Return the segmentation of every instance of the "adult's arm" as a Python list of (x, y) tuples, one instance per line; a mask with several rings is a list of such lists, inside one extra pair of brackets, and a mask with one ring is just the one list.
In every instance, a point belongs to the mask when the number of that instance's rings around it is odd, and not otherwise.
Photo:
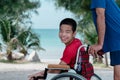
[(103, 45), (105, 32), (105, 26), (106, 28), (105, 21), (105, 9), (103, 8), (96, 8), (97, 19), (97, 23), (98, 33), (98, 46), (99, 44), (102, 48)]
[(96, 23), (97, 21), (97, 26), (98, 36), (98, 40), (97, 44), (93, 45), (89, 47), (89, 53), (90, 53), (94, 56), (96, 55), (93, 53), (96, 53), (100, 50), (102, 49), (104, 40), (105, 32), (106, 27), (105, 22), (105, 9), (103, 8), (96, 8), (96, 13), (97, 17), (96, 21), (97, 19)]

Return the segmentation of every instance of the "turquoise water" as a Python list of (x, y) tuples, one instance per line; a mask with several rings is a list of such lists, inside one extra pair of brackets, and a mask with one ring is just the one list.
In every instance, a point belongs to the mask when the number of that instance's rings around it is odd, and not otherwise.
[[(58, 34), (59, 30), (57, 29), (33, 29), (34, 32), (39, 36), (40, 40), (41, 47), (45, 49), (47, 51), (40, 51), (39, 54), (40, 58), (43, 59), (59, 59), (62, 55), (65, 45), (61, 42), (58, 36)], [(77, 37), (79, 37), (78, 34)]]
[(39, 36), (40, 40), (41, 47), (45, 49), (45, 51), (40, 51), (39, 55), (41, 59), (59, 59), (60, 57), (61, 55), (62, 57), (62, 53), (64, 48), (64, 44), (62, 43), (61, 42), (58, 36), (58, 31), (59, 33), (58, 29), (33, 29), (34, 32)]
[(37, 33), (38, 37), (39, 36), (41, 43), (40, 43), (43, 48), (52, 48), (55, 47), (53, 48), (58, 47), (62, 47), (62, 45), (60, 44), (62, 44), (60, 40), (59, 41), (58, 32), (59, 32), (58, 29), (34, 29), (35, 33)]

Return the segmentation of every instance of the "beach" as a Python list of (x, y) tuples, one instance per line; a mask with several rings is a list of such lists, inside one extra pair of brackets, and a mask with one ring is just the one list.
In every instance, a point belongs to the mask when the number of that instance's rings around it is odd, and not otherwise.
[[(28, 80), (28, 75), (38, 72), (45, 69), (46, 68), (48, 64), (54, 64), (52, 63), (56, 64), (59, 62), (56, 60), (52, 60), (46, 61), (48, 60), (42, 60), (45, 61), (41, 63), (39, 62), (35, 62), (21, 63), (16, 63), (18, 64), (14, 63), (16, 64), (12, 63), (4, 63), (0, 62), (0, 80)], [(95, 67), (95, 73), (97, 73), (100, 77), (101, 75), (102, 80), (113, 80), (112, 77), (113, 79), (113, 75), (112, 68), (105, 68)]]
[(43, 69), (48, 65), (44, 63), (31, 63), (17, 64), (4, 63), (0, 63), (1, 67), (0, 65), (0, 80), (28, 80), (28, 75), (32, 74), (33, 73), (37, 72), (41, 70), (45, 70)]
[(57, 64), (59, 60), (54, 59), (52, 60), (53, 59), (47, 60), (49, 59), (43, 59), (42, 62), (27, 62), (21, 63), (23, 62), (17, 63), (4, 63), (0, 62), (0, 80), (28, 80), (28, 75), (38, 72), (45, 69), (46, 68), (48, 64), (54, 64), (52, 63)]

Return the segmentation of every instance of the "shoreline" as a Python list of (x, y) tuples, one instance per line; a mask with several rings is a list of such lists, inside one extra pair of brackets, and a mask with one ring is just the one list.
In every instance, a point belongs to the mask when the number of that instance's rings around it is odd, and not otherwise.
[[(45, 70), (43, 69), (47, 68), (48, 64), (58, 64), (59, 63), (59, 59), (41, 59), (41, 62), (24, 62), (12, 63), (8, 63), (0, 62), (0, 71), (23, 71), (36, 70)], [(102, 66), (98, 64), (97, 66), (93, 65), (94, 67), (94, 69), (101, 69), (112, 70), (113, 68), (111, 66), (107, 67)]]
[(58, 64), (59, 62), (59, 60), (57, 59), (41, 59), (41, 62), (24, 62), (12, 63), (8, 63), (0, 62), (0, 71), (23, 71), (36, 70), (43, 70), (48, 67), (46, 66), (49, 64)]

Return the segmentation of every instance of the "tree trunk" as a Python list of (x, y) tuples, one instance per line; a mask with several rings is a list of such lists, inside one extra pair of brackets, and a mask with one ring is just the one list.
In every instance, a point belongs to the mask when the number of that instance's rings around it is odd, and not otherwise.
[(9, 52), (8, 53), (7, 59), (10, 61), (13, 60), (12, 56), (12, 52), (11, 51)]

